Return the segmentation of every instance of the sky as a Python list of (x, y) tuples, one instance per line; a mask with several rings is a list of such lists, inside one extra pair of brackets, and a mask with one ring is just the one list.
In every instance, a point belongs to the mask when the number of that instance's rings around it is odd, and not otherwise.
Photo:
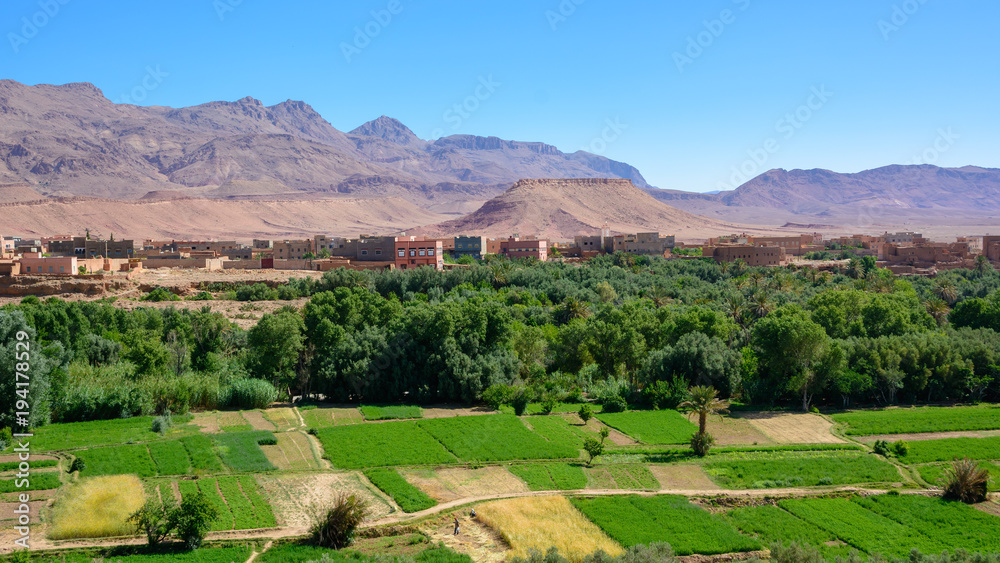
[(549, 143), (566, 152), (585, 150), (636, 166), (652, 186), (703, 192), (730, 189), (768, 169), (820, 168), (849, 173), (891, 164), (973, 165), (1000, 168), (998, 89), (1000, 85), (1000, 3), (995, 0), (841, 0), (833, 3), (780, 0), (616, 0), (387, 0), (266, 2), (262, 0), (5, 0), (0, 8), (0, 76), (27, 84), (93, 82), (111, 101), (178, 107), (251, 96), (270, 106), (288, 99), (306, 101), (335, 127), (345, 132), (381, 115), (397, 118), (425, 140), (458, 133)]

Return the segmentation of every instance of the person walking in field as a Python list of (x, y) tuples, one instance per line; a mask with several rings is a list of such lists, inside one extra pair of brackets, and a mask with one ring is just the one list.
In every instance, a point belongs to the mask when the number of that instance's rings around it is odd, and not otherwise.
[(455, 517), (454, 522), (454, 535), (459, 535), (460, 530), (460, 526), (459, 521), (457, 517)]

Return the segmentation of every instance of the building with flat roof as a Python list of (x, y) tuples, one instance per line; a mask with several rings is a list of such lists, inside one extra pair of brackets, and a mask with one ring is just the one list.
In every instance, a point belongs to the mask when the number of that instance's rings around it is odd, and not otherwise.
[(778, 246), (755, 246), (747, 244), (747, 245), (703, 246), (703, 256), (713, 258), (718, 262), (733, 262), (741, 260), (750, 267), (765, 266), (780, 266), (784, 264), (786, 259), (785, 249)]
[(454, 237), (452, 254), (456, 257), (471, 256), (476, 259), (482, 259), (487, 251), (487, 241), (486, 237), (480, 236), (470, 236), (462, 235)]
[(548, 241), (544, 239), (531, 238), (523, 240), (513, 236), (505, 240), (500, 240), (500, 254), (511, 259), (524, 258), (532, 258), (541, 261), (547, 261), (548, 253)]
[(413, 269), (423, 266), (429, 266), (439, 270), (443, 269), (444, 264), (443, 255), (443, 243), (439, 240), (422, 240), (415, 237), (397, 237), (394, 243), (395, 259), (395, 267), (402, 270)]

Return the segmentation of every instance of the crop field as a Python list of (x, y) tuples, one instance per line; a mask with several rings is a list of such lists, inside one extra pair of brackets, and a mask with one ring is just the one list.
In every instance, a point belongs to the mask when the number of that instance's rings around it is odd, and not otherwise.
[(962, 503), (945, 501), (939, 498), (934, 498), (918, 495), (880, 495), (871, 497), (851, 499), (856, 503), (872, 512), (884, 516), (933, 539), (946, 547), (959, 546), (973, 552), (1000, 552), (1000, 520), (995, 516), (984, 513)]
[[(922, 479), (932, 485), (940, 486), (946, 474), (947, 470), (952, 466), (949, 462), (942, 464), (933, 464), (916, 466)], [(1000, 490), (1000, 466), (995, 463), (980, 462), (980, 466), (989, 472), (991, 479), (989, 483), (989, 491), (995, 492)]]
[[(34, 429), (33, 451), (49, 451), (96, 447), (134, 442), (159, 440), (164, 437), (151, 431), (152, 417), (134, 417), (136, 418), (54, 424), (44, 426)], [(174, 428), (167, 432), (167, 436), (177, 436), (197, 432), (197, 426), (183, 426), (193, 418), (189, 415), (173, 417)]]
[(93, 563), (97, 561), (105, 561), (119, 563), (230, 563), (237, 561), (245, 561), (252, 551), (251, 546), (243, 546), (223, 547), (207, 546), (194, 551), (174, 550), (163, 550), (159, 552), (147, 553), (145, 547), (135, 547), (127, 546), (96, 551), (62, 553), (56, 558), (49, 559), (42, 557), (31, 560), (37, 563)]
[(275, 408), (269, 408), (263, 411), (263, 416), (275, 426), (277, 430), (283, 432), (300, 428), (300, 421), (293, 408), (287, 407), (277, 407)]
[(653, 490), (657, 490), (661, 487), (659, 482), (647, 466), (638, 464), (608, 464), (586, 469), (589, 488), (602, 489)]
[(252, 480), (259, 484), (261, 493), (274, 512), (278, 525), (305, 528), (312, 523), (314, 516), (313, 507), (330, 506), (338, 494), (342, 492), (354, 494), (368, 502), (370, 510), (368, 518), (374, 520), (390, 514), (394, 509), (382, 496), (373, 492), (371, 485), (357, 472), (341, 472), (337, 473), (272, 473), (241, 476)]
[[(31, 466), (32, 469), (38, 469), (58, 466), (60, 460), (54, 459), (35, 459), (32, 455)], [(17, 469), (20, 463), (19, 461), (12, 461), (10, 462), (0, 462), (0, 472), (5, 472)]]
[(434, 506), (438, 503), (425, 493), (407, 481), (395, 469), (375, 468), (364, 471), (364, 475), (377, 487), (391, 497), (402, 510), (408, 513), (417, 512)]
[(298, 470), (319, 469), (320, 465), (313, 452), (310, 440), (304, 432), (281, 432), (276, 434), (277, 444), (273, 445), (263, 445), (261, 448), (268, 460), (280, 470)]
[(845, 434), (861, 436), (867, 435), (957, 431), (987, 430), (1000, 429), (1000, 405), (983, 405), (970, 407), (935, 407), (895, 408), (880, 410), (847, 412), (831, 415), (835, 421), (846, 426)]
[(517, 464), (509, 467), (509, 471), (527, 484), (532, 491), (556, 490), (573, 490), (582, 489), (587, 486), (587, 477), (579, 464), (557, 463), (532, 463), (530, 464)]
[(567, 417), (550, 415), (548, 416), (534, 416), (524, 419), (534, 432), (539, 434), (554, 444), (558, 444), (577, 449), (582, 449), (585, 437), (599, 438), (598, 433), (588, 426), (580, 424), (572, 424)]
[(322, 444), (326, 456), (336, 468), (353, 469), (402, 465), (414, 465), (452, 463), (455, 459), (436, 439), (415, 422), (386, 422), (388, 423), (335, 426), (317, 430), (317, 436)]
[(514, 556), (524, 557), (533, 549), (543, 552), (551, 546), (557, 547), (561, 555), (577, 561), (599, 549), (611, 555), (619, 555), (623, 550), (593, 523), (579, 513), (565, 497), (552, 496), (511, 499), (491, 502), (478, 506), (477, 518), (499, 532), (504, 539), (511, 547)]
[(531, 491), (527, 485), (503, 467), (494, 465), (474, 469), (455, 467), (407, 469), (400, 472), (406, 480), (439, 502), (447, 502), (467, 498), (494, 495), (507, 495)]
[(697, 426), (675, 410), (658, 410), (656, 411), (632, 411), (620, 413), (602, 413), (596, 417), (607, 425), (628, 435), (640, 442), (647, 444), (687, 444), (697, 430)]
[(181, 438), (180, 441), (184, 447), (189, 457), (192, 471), (196, 475), (219, 472), (223, 471), (222, 463), (214, 448), (214, 444), (209, 436), (199, 434)]
[(418, 406), (361, 406), (360, 410), (365, 420), (372, 421), (398, 419), (415, 419), (422, 418), (422, 409)]
[(401, 561), (413, 561), (417, 563), (473, 563), (468, 556), (439, 545), (430, 546), (421, 540), (425, 537), (418, 535), (405, 535), (366, 539), (356, 539), (350, 548), (340, 551), (334, 551), (302, 543), (289, 543), (277, 544), (260, 555), (255, 561), (262, 563), (297, 563), (310, 562), (335, 563), (377, 563)]
[(949, 461), (960, 458), (968, 458), (978, 460), (1000, 460), (1000, 437), (987, 437), (983, 438), (949, 438), (908, 442), (909, 450), (906, 456), (902, 457), (901, 461), (910, 464), (915, 464), (942, 461)]
[(364, 422), (364, 418), (357, 408), (349, 407), (320, 407), (310, 405), (297, 408), (308, 428), (318, 429), (336, 426), (359, 424)]
[(61, 491), (52, 509), (50, 527), (47, 535), (52, 539), (94, 538), (125, 535), (131, 533), (131, 527), (126, 521), (128, 516), (142, 506), (144, 502), (143, 488), (139, 478), (132, 475), (117, 475), (83, 479)]
[(169, 440), (171, 441), (155, 442), (151, 443), (147, 446), (150, 457), (151, 456), (156, 468), (156, 472), (160, 475), (180, 475), (188, 473), (190, 469), (190, 462), (187, 451), (180, 440)]
[(643, 497), (632, 495), (611, 496), (573, 499), (573, 504), (612, 538), (625, 547), (654, 542), (669, 542), (677, 555), (731, 553), (761, 549), (761, 544), (757, 540), (741, 534), (727, 522), (688, 502), (685, 497), (670, 495)]
[(259, 487), (251, 476), (223, 476), (216, 478), (204, 478), (196, 480), (182, 480), (177, 483), (182, 498), (195, 494), (200, 490), (219, 511), (220, 516), (212, 525), (212, 531), (240, 530), (273, 527), (277, 524), (272, 509), (263, 496)]
[(16, 488), (16, 481), (19, 479), (0, 479), (0, 493), (6, 493), (39, 490), (46, 490), (58, 488), (61, 484), (59, 471), (50, 471), (48, 472), (42, 472), (32, 473), (27, 487)]
[(423, 420), (417, 423), (461, 460), (472, 461), (498, 461), (511, 460), (579, 458), (580, 451), (568, 445), (550, 442), (538, 434), (530, 431), (517, 417), (510, 415), (489, 415)]
[(276, 439), (273, 433), (266, 431), (249, 431), (218, 434), (215, 438), (219, 447), (219, 454), (223, 462), (233, 470), (237, 472), (260, 472), (276, 470), (275, 466), (269, 461), (260, 447), (260, 442), (268, 442), (275, 443)]
[(803, 520), (776, 506), (770, 505), (738, 508), (727, 513), (727, 520), (744, 533), (754, 536), (765, 546), (775, 542), (787, 543), (794, 542), (802, 543), (818, 547), (827, 560), (839, 557), (845, 557), (854, 549), (842, 542), (830, 532)]
[(151, 477), (156, 475), (156, 467), (145, 444), (132, 444), (128, 445), (100, 447), (77, 452), (76, 455), (86, 463), (86, 467), (81, 473), (85, 476), (114, 475), (121, 474), (134, 474), (140, 477)]
[(706, 491), (719, 489), (718, 485), (708, 477), (701, 465), (695, 464), (673, 464), (667, 465), (655, 464), (648, 467), (660, 485), (659, 489), (690, 490)]
[(704, 467), (710, 478), (723, 487), (734, 489), (751, 489), (871, 483), (887, 483), (898, 482), (901, 478), (895, 466), (872, 454), (838, 453), (817, 452), (809, 454), (756, 452), (744, 454), (725, 454), (734, 458), (707, 462)]

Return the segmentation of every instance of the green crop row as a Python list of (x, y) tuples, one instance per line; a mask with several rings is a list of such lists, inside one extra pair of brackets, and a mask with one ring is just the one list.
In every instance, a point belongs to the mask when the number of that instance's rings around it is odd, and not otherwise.
[(969, 407), (940, 407), (894, 408), (881, 410), (857, 411), (834, 414), (832, 418), (837, 422), (846, 425), (846, 434), (853, 435), (900, 434), (907, 433), (985, 430), (1000, 429), (1000, 407), (992, 405)]
[(377, 420), (404, 419), (413, 419), (422, 418), (422, 409), (417, 406), (361, 406), (360, 410), (366, 420), (372, 421)]
[(364, 474), (374, 485), (387, 494), (398, 504), (403, 511), (408, 513), (417, 512), (435, 506), (436, 502), (422, 491), (404, 479), (395, 469), (381, 468), (375, 468), (364, 471)]
[(575, 464), (561, 463), (531, 463), (513, 465), (509, 468), (510, 472), (525, 482), (531, 490), (573, 490), (584, 489), (587, 485), (587, 478), (581, 466)]
[(655, 410), (653, 411), (634, 411), (618, 413), (600, 413), (596, 417), (607, 425), (628, 435), (640, 442), (647, 444), (687, 444), (697, 430), (697, 426), (675, 410)]
[(896, 482), (900, 477), (895, 467), (876, 455), (845, 453), (779, 456), (772, 454), (750, 455), (741, 459), (723, 459), (710, 461), (705, 464), (706, 471), (712, 480), (725, 488), (744, 489), (769, 488)]

